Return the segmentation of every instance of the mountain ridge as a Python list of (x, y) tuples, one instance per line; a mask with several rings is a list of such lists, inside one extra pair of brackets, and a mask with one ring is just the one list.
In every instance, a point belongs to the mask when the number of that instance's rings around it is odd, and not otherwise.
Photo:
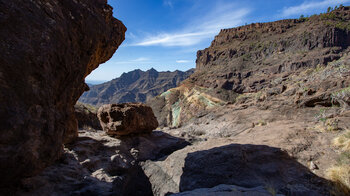
[(91, 104), (97, 106), (110, 103), (137, 102), (145, 102), (151, 98), (160, 94), (171, 88), (173, 88), (180, 84), (183, 80), (189, 77), (194, 71), (194, 68), (184, 72), (178, 70), (172, 71), (174, 72), (169, 71), (159, 72), (153, 68), (146, 71), (143, 71), (139, 69), (136, 69), (130, 72), (124, 73), (119, 77), (107, 82), (100, 84), (91, 86), (89, 91), (85, 92), (80, 98), (79, 101), (84, 103)]

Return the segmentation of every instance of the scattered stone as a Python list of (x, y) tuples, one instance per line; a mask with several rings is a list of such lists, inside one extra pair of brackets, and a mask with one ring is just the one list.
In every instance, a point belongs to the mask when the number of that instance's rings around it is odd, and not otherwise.
[(309, 169), (312, 170), (318, 170), (319, 169), (317, 165), (312, 161), (311, 160)]

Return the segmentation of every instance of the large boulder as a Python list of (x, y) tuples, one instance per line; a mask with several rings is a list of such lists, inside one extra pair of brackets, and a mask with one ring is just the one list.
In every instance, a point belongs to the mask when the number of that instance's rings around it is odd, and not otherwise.
[(0, 0), (0, 125), (0, 188), (16, 182), (24, 177), (33, 176), (59, 158), (62, 153), (62, 144), (73, 141), (77, 134), (77, 123), (74, 113), (74, 106), (79, 97), (88, 88), (83, 79), (102, 63), (110, 59), (125, 37), (126, 29), (122, 22), (112, 17), (112, 7), (108, 5), (106, 0), (81, 0), (77, 1), (67, 0)]
[(103, 129), (108, 135), (117, 136), (123, 136), (131, 134), (145, 133), (149, 133), (158, 127), (158, 122), (150, 106), (140, 103), (124, 103), (122, 104), (109, 104), (101, 106), (98, 111), (98, 116), (101, 125)]

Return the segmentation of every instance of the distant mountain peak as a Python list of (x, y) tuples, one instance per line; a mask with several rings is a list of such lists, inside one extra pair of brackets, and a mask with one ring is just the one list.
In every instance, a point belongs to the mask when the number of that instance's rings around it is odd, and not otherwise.
[(136, 102), (145, 102), (149, 99), (162, 93), (171, 88), (174, 88), (180, 84), (184, 80), (190, 76), (194, 71), (194, 69), (184, 72), (177, 70), (173, 72), (168, 71), (164, 72), (158, 72), (156, 69), (152, 68), (146, 71), (138, 69), (125, 73), (123, 73), (120, 77), (96, 86), (92, 86), (89, 91), (84, 93), (79, 100), (81, 102), (99, 106), (99, 105), (111, 103)]

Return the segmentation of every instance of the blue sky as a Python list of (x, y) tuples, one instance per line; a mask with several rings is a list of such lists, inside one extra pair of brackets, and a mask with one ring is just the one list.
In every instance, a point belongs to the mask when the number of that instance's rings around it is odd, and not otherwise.
[(147, 70), (153, 67), (159, 71), (187, 70), (195, 67), (196, 52), (209, 46), (215, 35), (219, 33), (220, 29), (236, 27), (254, 22), (266, 22), (289, 18), (298, 18), (301, 14), (306, 15), (318, 14), (325, 11), (329, 6), (333, 7), (340, 4), (346, 5), (350, 5), (350, 0), (252, 0), (248, 1), (234, 0), (108, 0), (109, 4), (114, 8), (114, 16), (123, 22), (128, 29), (126, 33), (126, 39), (109, 61), (101, 65), (86, 78), (86, 82), (99, 81), (107, 81), (118, 77), (124, 72), (128, 72), (136, 69)]

